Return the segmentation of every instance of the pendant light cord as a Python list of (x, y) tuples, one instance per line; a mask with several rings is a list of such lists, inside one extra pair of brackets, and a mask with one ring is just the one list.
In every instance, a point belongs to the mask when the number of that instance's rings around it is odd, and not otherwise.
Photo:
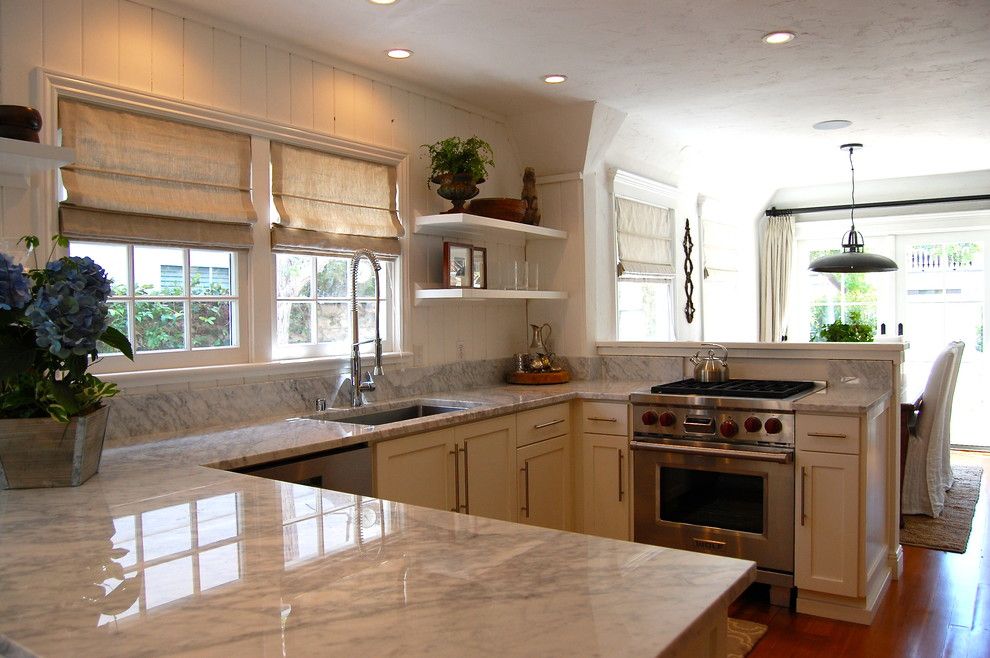
[(849, 159), (851, 174), (851, 205), (850, 210), (851, 230), (854, 235), (856, 231), (854, 219), (855, 199), (855, 170), (853, 162), (853, 157), (854, 147), (850, 145), (849, 148)]

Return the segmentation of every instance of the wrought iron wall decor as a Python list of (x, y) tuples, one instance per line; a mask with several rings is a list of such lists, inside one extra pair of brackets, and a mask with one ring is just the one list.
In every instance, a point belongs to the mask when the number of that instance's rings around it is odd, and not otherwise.
[(694, 244), (690, 232), (690, 225), (689, 220), (685, 219), (685, 226), (684, 237), (682, 242), (685, 256), (684, 268), (685, 276), (685, 281), (684, 288), (686, 297), (685, 314), (686, 319), (689, 324), (693, 322), (695, 311), (695, 307), (692, 298), (693, 297), (694, 285), (692, 281), (692, 274), (694, 270), (694, 266), (691, 257)]

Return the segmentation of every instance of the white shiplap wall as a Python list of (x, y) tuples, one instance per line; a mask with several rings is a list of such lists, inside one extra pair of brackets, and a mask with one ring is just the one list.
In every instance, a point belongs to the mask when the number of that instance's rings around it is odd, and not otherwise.
[[(335, 66), (269, 43), (129, 0), (0, 0), (0, 103), (32, 104), (31, 71), (40, 67), (202, 105), (253, 116), (343, 138), (401, 149), (411, 154), (409, 200), (413, 215), (437, 212), (445, 205), (425, 184), (428, 163), (418, 146), (447, 136), (476, 134), (492, 144), (498, 165), (481, 191), (484, 196), (518, 196), (522, 171), (502, 120)], [(465, 359), (498, 358), (525, 348), (525, 304), (516, 302), (504, 304), (446, 305), (413, 308), (406, 348), (414, 352), (416, 364), (430, 365), (458, 360), (457, 343), (463, 343)], [(0, 237), (15, 237), (38, 230), (47, 223), (34, 215), (38, 205), (31, 191), (0, 187)], [(410, 278), (416, 282), (438, 282), (442, 260), (440, 238), (414, 237), (410, 251)], [(522, 257), (521, 249), (507, 245), (487, 244), (492, 262)]]

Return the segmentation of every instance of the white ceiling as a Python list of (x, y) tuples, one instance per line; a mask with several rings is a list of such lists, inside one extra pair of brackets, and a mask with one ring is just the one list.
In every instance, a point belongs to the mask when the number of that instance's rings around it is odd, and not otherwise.
[[(173, 0), (192, 9), (436, 90), (507, 116), (576, 101), (595, 100), (629, 114), (608, 156), (614, 163), (668, 180), (731, 178), (758, 172), (776, 188), (847, 180), (847, 162), (837, 145), (851, 140), (867, 145), (857, 157), (857, 173), (865, 179), (990, 169), (990, 0), (493, 0), (400, 0), (390, 7), (359, 0)], [(798, 33), (793, 43), (774, 47), (761, 43), (762, 34), (784, 28)], [(812, 130), (811, 124), (826, 119), (851, 119), (853, 127), (832, 133)], [(389, 61), (382, 52), (389, 47), (407, 47), (416, 53), (409, 61)], [(541, 82), (543, 73), (564, 72), (570, 80), (553, 88)]]

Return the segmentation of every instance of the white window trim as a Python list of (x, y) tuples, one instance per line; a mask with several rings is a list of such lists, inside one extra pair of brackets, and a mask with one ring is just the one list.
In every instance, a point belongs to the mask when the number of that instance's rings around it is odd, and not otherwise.
[[(411, 207), (409, 197), (409, 155), (397, 149), (352, 141), (258, 118), (241, 115), (187, 102), (67, 75), (40, 67), (33, 71), (34, 104), (45, 118), (43, 143), (58, 144), (57, 108), (59, 97), (71, 98), (188, 123), (251, 135), (253, 196), (258, 217), (253, 229), (254, 245), (248, 256), (242, 259), (241, 276), (246, 278), (240, 293), (242, 312), (247, 318), (247, 326), (240, 338), (241, 346), (247, 349), (247, 363), (169, 368), (131, 372), (120, 370), (108, 379), (129, 387), (221, 381), (220, 373), (234, 382), (246, 376), (230, 374), (240, 372), (268, 372), (279, 378), (337, 369), (348, 358), (326, 357), (314, 360), (276, 361), (272, 359), (274, 304), (274, 260), (270, 246), (270, 195), (269, 143), (273, 140), (341, 155), (378, 162), (396, 167), (400, 217), (406, 218), (407, 232), (400, 238), (402, 255), (409, 253)], [(394, 345), (397, 351), (388, 355), (386, 362), (404, 361), (409, 355), (400, 351), (409, 333), (409, 315), (404, 308), (412, 302), (408, 283), (409, 258), (400, 256), (395, 269), (394, 293), (395, 297)], [(34, 232), (40, 236), (57, 233), (57, 170), (39, 177), (39, 184), (32, 188), (35, 209)]]
[[(679, 196), (678, 188), (618, 169), (610, 169), (609, 211), (610, 231), (612, 246), (612, 260), (613, 266), (611, 270), (612, 302), (611, 326), (610, 335), (613, 341), (618, 340), (618, 288), (619, 278), (613, 265), (618, 262), (618, 252), (616, 206), (616, 198), (620, 197), (645, 204), (670, 209), (674, 214), (671, 224), (671, 263), (677, 264), (676, 214)], [(671, 275), (671, 313), (676, 313), (676, 288), (673, 283), (677, 275)], [(677, 340), (677, 318), (671, 317), (674, 334), (673, 340)]]

